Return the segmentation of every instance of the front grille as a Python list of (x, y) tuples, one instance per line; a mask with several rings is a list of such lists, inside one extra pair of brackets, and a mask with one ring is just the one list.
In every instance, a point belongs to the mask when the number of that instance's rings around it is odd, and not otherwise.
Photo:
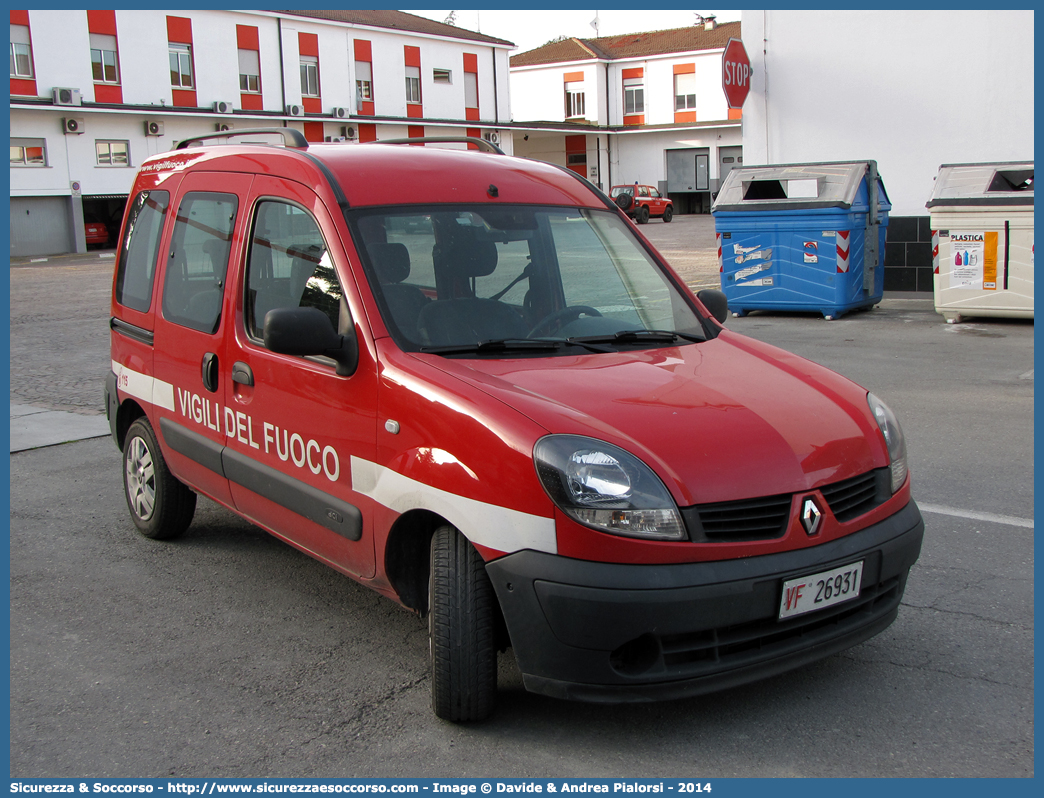
[(791, 498), (788, 494), (721, 503), (699, 505), (693, 508), (702, 533), (701, 538), (707, 541), (746, 541), (778, 538), (785, 534), (790, 514)]
[[(837, 521), (847, 522), (869, 511), (889, 498), (890, 492), (889, 469), (884, 468), (871, 471), (859, 476), (819, 488)], [(882, 496), (882, 486), (884, 491)]]
[[(736, 542), (778, 539), (786, 533), (791, 517), (792, 493), (772, 496), (694, 506), (681, 509), (692, 542)], [(855, 477), (824, 486), (819, 489), (837, 520), (843, 524), (871, 510), (890, 498), (890, 474), (888, 468), (879, 468)]]

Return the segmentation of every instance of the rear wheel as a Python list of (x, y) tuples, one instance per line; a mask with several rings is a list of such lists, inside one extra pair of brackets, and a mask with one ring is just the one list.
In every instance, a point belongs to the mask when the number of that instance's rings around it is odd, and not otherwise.
[(474, 548), (456, 528), (448, 525), (436, 530), (431, 542), (431, 566), (429, 586), (429, 630), (432, 685), (431, 689), (432, 709), (438, 717), (452, 721), (482, 720), (493, 712), (496, 693), (496, 599), (482, 559)]
[(637, 209), (636, 216), (636, 220), (638, 224), (644, 224), (648, 222), (650, 217), (649, 207), (643, 205)]
[(170, 539), (181, 535), (188, 527), (193, 517), (196, 503), (196, 494), (173, 476), (167, 467), (150, 424), (144, 417), (132, 422), (127, 432), (123, 449), (125, 497), (133, 520), (141, 534), (152, 539)]
[(663, 216), (663, 222), (668, 223), (672, 222), (673, 216), (673, 210), (672, 206), (668, 206), (664, 209)]

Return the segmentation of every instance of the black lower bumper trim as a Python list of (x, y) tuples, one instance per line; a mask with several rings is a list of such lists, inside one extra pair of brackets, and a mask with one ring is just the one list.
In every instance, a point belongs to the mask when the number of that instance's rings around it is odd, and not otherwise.
[[(811, 548), (738, 560), (672, 565), (621, 565), (574, 560), (532, 551), (518, 552), (486, 565), (500, 603), (527, 689), (557, 697), (589, 701), (642, 701), (671, 699), (726, 689), (814, 662), (877, 635), (896, 618), (909, 570), (919, 555), (924, 526), (916, 505), (912, 502), (894, 515), (857, 533)], [(853, 600), (781, 621), (778, 617), (783, 581), (863, 561), (863, 579), (859, 597)]]

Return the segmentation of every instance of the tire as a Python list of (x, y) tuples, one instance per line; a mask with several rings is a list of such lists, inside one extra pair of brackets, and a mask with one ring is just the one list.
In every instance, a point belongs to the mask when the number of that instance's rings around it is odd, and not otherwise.
[(458, 529), (447, 525), (436, 530), (431, 542), (431, 568), (429, 584), (429, 626), (432, 709), (436, 716), (449, 721), (475, 721), (487, 718), (495, 706), (497, 669), (496, 626), (496, 598), (482, 559)]
[(642, 206), (638, 207), (636, 214), (636, 220), (638, 224), (645, 224), (649, 221), (650, 213), (648, 206)]
[(196, 505), (196, 494), (173, 476), (167, 467), (150, 424), (145, 418), (139, 418), (130, 425), (124, 440), (123, 452), (125, 497), (134, 523), (143, 536), (165, 541), (181, 535), (191, 523)]
[(667, 206), (664, 210), (662, 218), (664, 223), (670, 223), (673, 218), (673, 209), (671, 206)]

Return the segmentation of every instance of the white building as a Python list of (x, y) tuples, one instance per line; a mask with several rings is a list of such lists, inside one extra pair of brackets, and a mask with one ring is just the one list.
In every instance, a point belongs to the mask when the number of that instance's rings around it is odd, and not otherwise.
[(11, 11), (11, 256), (85, 251), (84, 217), (108, 223), (112, 246), (136, 168), (146, 157), (172, 149), (179, 140), (229, 129), (290, 126), (302, 131), (309, 141), (344, 140), (348, 143), (421, 136), (468, 135), (494, 138), (510, 153), (511, 134), (499, 126), (509, 120), (508, 55), (513, 43), (397, 11), (310, 11), (306, 12), (121, 10), (115, 11)]
[(706, 212), (722, 178), (732, 166), (742, 162), (740, 111), (729, 109), (721, 86), (722, 53), (730, 38), (740, 38), (740, 22), (717, 24), (710, 20), (704, 25), (591, 39), (566, 39), (511, 57), (512, 114), (515, 127), (514, 153), (567, 166), (608, 191), (613, 184), (647, 183), (670, 195), (678, 213)]
[(747, 164), (876, 159), (892, 205), (885, 257), (885, 288), (889, 290), (932, 290), (931, 234), (926, 207), (940, 164), (1033, 160), (1034, 150), (1034, 11), (743, 11), (744, 40), (753, 68), (751, 91), (744, 106), (742, 146)]

